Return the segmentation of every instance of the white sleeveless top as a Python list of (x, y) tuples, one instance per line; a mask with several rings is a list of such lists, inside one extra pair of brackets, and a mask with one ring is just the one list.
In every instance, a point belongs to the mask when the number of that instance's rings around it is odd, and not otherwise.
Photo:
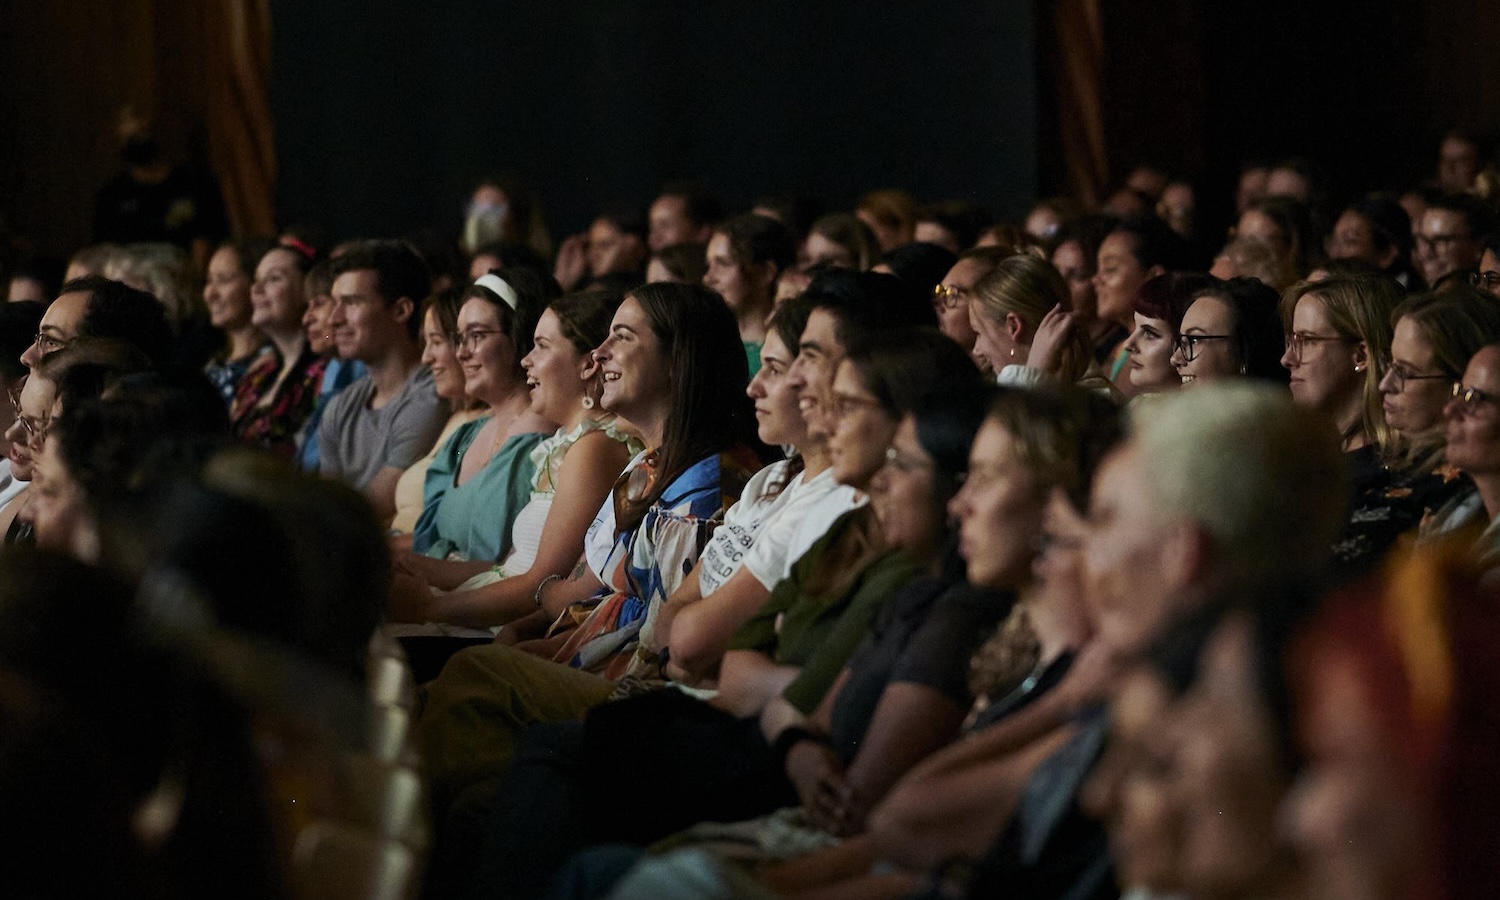
[(511, 577), (528, 571), (535, 562), (546, 520), (555, 496), (555, 482), (560, 472), (563, 460), (571, 446), (584, 435), (593, 431), (602, 431), (611, 438), (624, 443), (634, 451), (639, 451), (639, 443), (616, 428), (615, 420), (599, 421), (586, 419), (569, 432), (559, 431), (535, 446), (529, 454), (536, 473), (530, 500), (518, 513), (512, 524), (512, 549), (496, 570), (500, 578)]

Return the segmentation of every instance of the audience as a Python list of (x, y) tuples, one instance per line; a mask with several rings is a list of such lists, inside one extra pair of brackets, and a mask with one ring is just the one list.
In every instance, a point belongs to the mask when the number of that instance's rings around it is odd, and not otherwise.
[(239, 440), (292, 458), (297, 452), (304, 425), (316, 405), (329, 359), (311, 346), (303, 324), (308, 306), (305, 277), (316, 261), (301, 242), (282, 245), (267, 251), (258, 262), (251, 292), (251, 326), (266, 337), (274, 353), (258, 356), (238, 378), (230, 408), (231, 427)]
[(121, 896), (235, 895), (757, 897), (1481, 896), (1493, 881), (1496, 602), (1500, 600), (1500, 220), (1487, 141), (1455, 129), (1441, 140), (1435, 181), (1335, 185), (1311, 159), (1245, 164), (1235, 186), (1139, 164), (1098, 205), (1053, 197), (1006, 221), (974, 202), (875, 189), (844, 209), (780, 191), (736, 209), (690, 181), (576, 219), (589, 226), (553, 250), (539, 197), (512, 177), (485, 177), (471, 194), (460, 242), (417, 222), (403, 239), (328, 241), (315, 223), (213, 245), (103, 244), (76, 251), (64, 279), (23, 241), (5, 246), (0, 484), (0, 814), (37, 896), (97, 890), (106, 871)]
[(232, 402), (239, 381), (256, 357), (271, 350), (264, 335), (252, 323), (251, 290), (257, 263), (273, 245), (268, 238), (222, 243), (209, 259), (203, 294), (210, 325), (222, 334), (223, 345), (205, 366), (205, 373), (222, 392), (227, 406)]
[(424, 263), (410, 247), (398, 241), (370, 241), (353, 247), (333, 261), (332, 307), (328, 321), (340, 358), (361, 361), (369, 371), (328, 402), (319, 426), (320, 472), (341, 479), (366, 495), (382, 520), (388, 522), (394, 513), (395, 486), (402, 473), (431, 446), (447, 417), (441, 400), (436, 396), (431, 373), (420, 365), (420, 352), (414, 342), (421, 324), (416, 305), (429, 293), (430, 279)]

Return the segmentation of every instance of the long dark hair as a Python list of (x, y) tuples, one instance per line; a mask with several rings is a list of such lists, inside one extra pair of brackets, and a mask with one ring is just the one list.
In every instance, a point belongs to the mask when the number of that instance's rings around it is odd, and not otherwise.
[(657, 448), (657, 475), (650, 490), (638, 500), (624, 499), (617, 511), (617, 527), (622, 531), (634, 529), (670, 483), (697, 461), (737, 445), (757, 447), (752, 403), (745, 392), (748, 382), (748, 364), (734, 316), (718, 294), (699, 285), (657, 283), (640, 286), (626, 296), (637, 300), (667, 360), (671, 398), (661, 446)]
[(566, 294), (551, 301), (548, 305), (558, 319), (560, 330), (580, 355), (586, 356), (607, 339), (613, 315), (623, 301), (623, 294), (613, 291), (586, 291)]

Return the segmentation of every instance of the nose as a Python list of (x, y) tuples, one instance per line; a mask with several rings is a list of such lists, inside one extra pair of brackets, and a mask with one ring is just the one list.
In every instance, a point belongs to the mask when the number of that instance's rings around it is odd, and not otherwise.
[(764, 397), (767, 393), (763, 384), (762, 375), (766, 371), (763, 367), (751, 379), (746, 389), (746, 393), (749, 397), (757, 399)]
[(1395, 383), (1394, 369), (1387, 369), (1380, 379), (1377, 386), (1380, 392), (1384, 394), (1395, 394), (1400, 392), (1400, 388)]
[(947, 505), (947, 513), (950, 518), (957, 520), (962, 520), (969, 511), (968, 492), (968, 486), (965, 482), (950, 500)]
[(1294, 370), (1299, 365), (1299, 361), (1294, 355), (1291, 345), (1288, 344), (1280, 360), (1280, 364), (1285, 368), (1289, 370)]
[(34, 368), (40, 360), (41, 353), (35, 341), (21, 354), (20, 361), (29, 369)]

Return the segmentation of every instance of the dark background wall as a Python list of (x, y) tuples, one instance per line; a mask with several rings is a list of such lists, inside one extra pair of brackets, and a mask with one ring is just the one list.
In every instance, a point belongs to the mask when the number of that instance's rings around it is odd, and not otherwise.
[[(556, 235), (578, 227), (601, 205), (645, 202), (665, 179), (701, 177), (739, 207), (761, 190), (801, 188), (841, 205), (872, 186), (904, 185), (927, 197), (969, 195), (1007, 216), (1061, 186), (1051, 79), (1064, 61), (1033, 40), (1033, 25), (1070, 0), (857, 3), (847, 0), (700, 3), (683, 0), (581, 0), (558, 4), (465, 0), (423, 5), (407, 0), (272, 0), (272, 69), (282, 222), (311, 218), (344, 233), (393, 233), (428, 222), (454, 228), (468, 188), (480, 171), (513, 168), (543, 192)], [(1490, 0), (1372, 0), (1355, 6), (1318, 0), (1265, 0), (1252, 4), (1173, 0), (1109, 0), (1100, 4), (1104, 52), (1104, 135), (1114, 179), (1142, 160), (1206, 180), (1205, 206), (1224, 200), (1241, 158), (1301, 153), (1323, 161), (1336, 190), (1399, 185), (1431, 170), (1437, 139), (1449, 125), (1500, 126), (1500, 4)], [(88, 241), (90, 198), (115, 168), (114, 119), (121, 105), (149, 97), (169, 152), (206, 164), (204, 80), (214, 60), (201, 58), (203, 0), (0, 0), (0, 220), (40, 252), (66, 256)]]
[(395, 233), (426, 223), (455, 227), (474, 178), (485, 171), (514, 171), (541, 193), (555, 234), (581, 229), (601, 207), (647, 204), (666, 179), (702, 180), (734, 208), (746, 208), (756, 194), (776, 190), (804, 191), (843, 207), (869, 188), (900, 185), (925, 198), (967, 197), (1005, 214), (1019, 214), (1036, 194), (1035, 86), (1029, 4), (957, 0), (941, 3), (768, 0), (752, 3), (703, 3), (696, 0), (602, 0), (549, 4), (511, 0), (453, 3), (275, 0), (272, 95), (278, 135), (278, 204), (283, 221), (317, 219), (339, 235)]

